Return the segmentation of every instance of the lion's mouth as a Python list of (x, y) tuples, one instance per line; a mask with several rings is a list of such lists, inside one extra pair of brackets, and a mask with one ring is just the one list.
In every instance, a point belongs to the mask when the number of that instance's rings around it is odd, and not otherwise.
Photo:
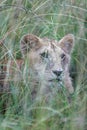
[(58, 82), (62, 81), (61, 77), (56, 77), (58, 78), (47, 80), (50, 82)]

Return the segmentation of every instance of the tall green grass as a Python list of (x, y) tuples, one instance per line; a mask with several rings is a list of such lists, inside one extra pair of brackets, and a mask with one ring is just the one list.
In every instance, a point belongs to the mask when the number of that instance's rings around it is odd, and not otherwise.
[[(25, 78), (23, 79), (27, 82), (19, 83), (10, 82), (11, 95), (6, 93), (0, 97), (0, 130), (62, 130), (60, 129), (67, 130), (76, 130), (74, 129), (82, 130), (86, 130), (87, 128), (87, 91), (87, 35), (87, 1), (85, 0), (56, 0), (18, 0), (20, 1), (14, 0), (0, 0), (0, 38), (2, 42), (4, 39), (4, 46), (0, 46), (0, 63), (6, 59), (12, 59), (15, 63), (17, 59), (21, 59), (20, 45), (19, 43), (21, 38), (24, 34), (31, 33), (41, 37), (45, 36), (54, 39), (58, 40), (66, 34), (71, 33), (75, 35), (75, 46), (74, 51), (72, 55), (71, 68), (71, 74), (75, 90), (74, 94), (71, 96), (73, 101), (69, 104), (66, 97), (65, 93), (58, 93), (49, 104), (46, 104), (44, 100), (40, 101), (36, 100), (32, 103), (30, 90), (32, 86), (29, 81)], [(5, 114), (1, 114), (4, 108), (3, 105), (8, 100), (7, 108), (6, 106)], [(17, 69), (16, 65), (14, 69)], [(25, 68), (27, 65), (25, 63)]]

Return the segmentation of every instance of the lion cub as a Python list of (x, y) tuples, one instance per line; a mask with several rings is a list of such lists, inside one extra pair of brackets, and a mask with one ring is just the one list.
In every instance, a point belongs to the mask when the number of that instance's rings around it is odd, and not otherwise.
[(30, 34), (27, 35), (23, 36), (20, 43), (20, 48), (24, 58), (25, 59), (26, 59), (26, 57), (30, 64), (29, 66), (34, 74), (35, 80), (37, 80), (41, 81), (41, 86), (40, 90), (43, 94), (43, 90), (44, 91), (48, 92), (50, 87), (48, 86), (53, 86), (57, 87), (62, 85), (63, 83), (69, 93), (73, 93), (74, 91), (74, 89), (72, 85), (71, 79), (69, 75), (69, 66), (70, 62), (71, 54), (74, 44), (74, 36), (71, 34), (69, 34), (63, 37), (60, 41), (52, 40), (51, 40), (47, 38), (40, 38), (34, 35)]
[[(47, 38), (40, 38), (35, 35), (31, 34), (26, 34), (28, 35), (25, 35), (21, 38), (20, 45), (21, 52), (23, 56), (23, 60), (17, 61), (18, 62), (11, 61), (7, 63), (11, 66), (6, 68), (8, 69), (6, 70), (10, 70), (8, 76), (5, 76), (5, 82), (4, 80), (5, 88), (9, 78), (10, 80), (13, 76), (13, 79), (11, 80), (16, 80), (16, 83), (18, 80), (22, 80), (25, 79), (21, 76), (26, 76), (26, 70), (28, 75), (28, 82), (31, 74), (32, 80), (32, 84), (31, 84), (34, 89), (32, 89), (32, 93), (34, 94), (35, 84), (35, 83), (39, 84), (39, 93), (42, 94), (47, 94), (49, 93), (52, 86), (56, 91), (56, 88), (61, 88), (59, 87), (64, 86), (70, 94), (74, 92), (74, 89), (72, 85), (71, 79), (69, 75), (69, 66), (70, 62), (71, 54), (74, 44), (74, 36), (71, 34), (69, 34), (63, 37), (60, 41), (52, 40), (51, 40)], [(12, 64), (15, 64), (19, 70), (17, 71), (17, 69), (13, 70), (11, 70), (12, 68), (10, 67), (14, 65)], [(21, 74), (19, 71), (21, 71), (21, 67), (23, 69), (23, 73)], [(25, 63), (27, 63), (27, 70), (25, 64)], [(20, 77), (22, 78), (19, 78)]]

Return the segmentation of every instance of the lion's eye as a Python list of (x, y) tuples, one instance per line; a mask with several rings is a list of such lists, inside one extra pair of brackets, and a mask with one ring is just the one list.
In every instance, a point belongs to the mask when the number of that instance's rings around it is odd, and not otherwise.
[(48, 58), (48, 52), (44, 52), (40, 54), (42, 56), (40, 57), (47, 58)]
[(61, 59), (64, 60), (65, 60), (65, 56), (66, 57), (64, 53), (62, 54), (61, 55)]

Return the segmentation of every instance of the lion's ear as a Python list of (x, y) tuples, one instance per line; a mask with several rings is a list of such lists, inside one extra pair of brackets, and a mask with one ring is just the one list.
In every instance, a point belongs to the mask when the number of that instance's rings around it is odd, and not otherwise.
[(31, 50), (35, 50), (39, 49), (42, 45), (41, 43), (41, 39), (38, 37), (32, 34), (26, 34), (28, 35), (24, 35), (21, 40), (20, 43), (20, 48), (23, 55), (25, 55)]
[(59, 41), (58, 45), (67, 53), (70, 54), (73, 48), (74, 44), (74, 35), (70, 34), (69, 34), (65, 36)]

